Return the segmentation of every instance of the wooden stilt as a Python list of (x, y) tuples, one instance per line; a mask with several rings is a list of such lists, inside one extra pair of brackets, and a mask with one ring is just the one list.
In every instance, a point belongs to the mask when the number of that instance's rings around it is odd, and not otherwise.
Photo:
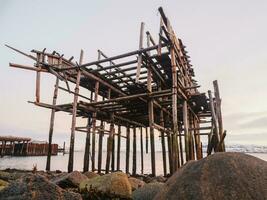
[(118, 137), (117, 142), (117, 171), (121, 170), (120, 169), (120, 155), (121, 151), (120, 153), (121, 141), (121, 127), (119, 124), (118, 129), (118, 134), (117, 139)]
[(104, 130), (104, 123), (101, 119), (100, 125), (101, 131), (99, 133), (99, 140), (98, 155), (98, 171), (99, 175), (101, 173), (102, 165), (102, 150), (103, 140), (104, 132), (101, 130)]
[[(93, 113), (92, 126), (92, 164), (91, 168), (92, 166), (92, 171), (95, 171), (95, 150), (96, 150), (95, 146), (95, 142), (96, 128), (96, 112)], [(99, 89), (99, 82), (97, 81), (96, 80), (95, 85), (94, 101), (95, 102), (97, 102)]]
[(141, 158), (141, 174), (144, 174), (144, 163), (143, 148), (143, 129), (144, 128), (140, 127), (140, 144)]
[[(180, 165), (179, 160), (179, 152), (176, 151), (179, 151), (178, 145), (179, 146), (177, 138), (178, 134), (178, 130), (177, 107), (177, 70), (175, 54), (174, 48), (175, 47), (171, 46), (170, 51), (171, 57), (172, 75), (172, 113), (173, 131), (173, 145), (172, 149), (173, 149), (172, 155), (173, 165), (173, 170), (176, 171)], [(167, 20), (167, 26), (169, 33), (171, 33), (171, 29), (169, 20)], [(174, 39), (172, 34), (171, 36), (173, 45), (174, 45)]]
[(112, 139), (112, 147), (111, 162), (111, 170), (114, 171), (115, 171), (115, 138), (114, 133), (115, 133), (115, 129), (114, 127), (114, 132), (112, 136), (111, 141)]
[(108, 173), (109, 173), (110, 163), (110, 158), (112, 154), (113, 139), (114, 131), (114, 115), (112, 112), (111, 116), (110, 129), (107, 145), (107, 152), (106, 165), (105, 172)]
[[(55, 113), (56, 110), (54, 109), (52, 109), (50, 119), (49, 137), (48, 142), (48, 150), (46, 166), (46, 170), (49, 171), (50, 171), (51, 156), (52, 146), (52, 140), (54, 127)], [(55, 106), (56, 104), (58, 92), (59, 79), (57, 78), (56, 77), (55, 89), (54, 87), (53, 103), (51, 103)]]
[[(161, 131), (161, 136), (162, 136), (161, 138), (162, 150), (163, 166), (163, 171), (165, 177), (167, 174), (166, 158), (166, 151), (165, 142), (164, 131)], [(164, 126), (164, 119), (163, 112), (161, 109), (160, 114), (160, 124), (163, 128)]]
[(129, 164), (130, 150), (130, 128), (131, 127), (127, 126), (126, 133), (126, 173), (129, 173)]
[(136, 127), (134, 127), (133, 130), (133, 155), (132, 170), (132, 175), (136, 175)]
[(88, 117), (87, 130), (86, 137), (85, 148), (84, 159), (84, 163), (83, 172), (85, 172), (89, 170), (89, 162), (90, 158), (89, 160), (90, 152), (90, 136), (91, 132), (90, 134), (91, 128), (91, 119), (92, 118)]
[(184, 132), (184, 136), (185, 134), (184, 139), (185, 147), (186, 161), (188, 161), (190, 157), (189, 154), (189, 132), (188, 128), (189, 130), (188, 123), (188, 114), (187, 101), (184, 101), (183, 104), (183, 116)]
[(180, 155), (181, 165), (185, 164), (184, 163), (183, 147), (182, 138), (182, 127), (181, 122), (179, 125), (178, 123), (179, 137), (179, 141), (180, 147), (179, 145), (180, 151)]
[[(76, 83), (75, 92), (73, 104), (72, 117), (71, 135), (70, 142), (69, 158), (68, 167), (68, 172), (72, 172), (73, 170), (74, 152), (75, 133), (76, 122), (77, 108), (78, 95), (75, 94), (79, 94), (79, 87), (80, 83), (81, 71), (79, 70), (78, 69), (77, 74)], [(82, 64), (83, 56), (83, 50), (81, 50), (80, 57), (80, 65)]]
[[(154, 176), (156, 175), (155, 160), (155, 153), (154, 136), (154, 112), (153, 99), (149, 99), (148, 102), (148, 115), (149, 119), (150, 137), (151, 155), (151, 162), (152, 176)], [(150, 94), (152, 91), (152, 72), (150, 67), (148, 67), (147, 72), (147, 89)], [(147, 38), (147, 44), (148, 48), (150, 45), (150, 41), (148, 36)]]
[(146, 126), (145, 130), (145, 134), (146, 148), (146, 154), (148, 154), (148, 129)]

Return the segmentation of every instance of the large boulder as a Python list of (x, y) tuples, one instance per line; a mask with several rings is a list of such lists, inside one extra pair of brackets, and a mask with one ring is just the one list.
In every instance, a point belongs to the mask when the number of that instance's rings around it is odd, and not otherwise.
[(155, 200), (161, 200), (166, 199), (170, 200), (183, 199), (212, 200), (216, 199), (225, 200), (250, 200), (254, 199), (261, 200), (267, 199), (267, 162), (249, 155), (241, 153), (216, 153), (201, 160), (194, 162), (190, 162), (178, 170), (166, 183), (161, 191), (156, 195)]
[(0, 191), (0, 199), (11, 200), (44, 200), (80, 200), (82, 199), (80, 194), (78, 194), (71, 192), (66, 191), (62, 189), (58, 186), (48, 181), (45, 177), (38, 175), (26, 175), (26, 176), (19, 179), (10, 183), (7, 187)]
[(132, 194), (132, 190), (126, 174), (121, 172), (116, 172), (108, 174), (101, 176), (96, 177), (89, 179), (88, 179), (80, 183), (79, 189), (83, 194), (87, 194), (89, 196), (95, 196), (97, 200), (98, 198), (102, 199), (113, 198), (119, 198), (130, 199)]
[(74, 172), (64, 174), (57, 177), (53, 179), (52, 178), (52, 182), (58, 185), (63, 188), (78, 187), (81, 182), (87, 179), (89, 179), (85, 175), (77, 171), (72, 171)]
[(97, 177), (100, 176), (100, 175), (94, 172), (90, 172), (88, 171), (83, 173), (86, 177), (90, 179), (91, 178)]
[(131, 177), (128, 179), (131, 185), (132, 189), (132, 191), (133, 191), (139, 188), (144, 186), (145, 184), (145, 182), (139, 179), (132, 177)]
[(139, 188), (134, 191), (132, 196), (133, 200), (152, 200), (155, 196), (160, 190), (163, 187), (164, 183), (154, 182), (150, 183), (149, 183), (140, 188)]
[(5, 181), (0, 179), (0, 191), (7, 187), (9, 184), (9, 183)]
[(23, 172), (14, 172), (0, 171), (0, 179), (7, 181), (15, 180), (20, 178), (27, 173), (29, 172), (21, 173)]

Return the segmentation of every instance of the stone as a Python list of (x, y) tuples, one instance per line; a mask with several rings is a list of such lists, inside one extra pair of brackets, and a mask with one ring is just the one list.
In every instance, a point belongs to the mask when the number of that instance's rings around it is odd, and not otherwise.
[(82, 173), (88, 178), (90, 178), (88, 179), (96, 177), (101, 176), (99, 174), (92, 172), (88, 172), (90, 171)]
[(139, 179), (132, 177), (128, 178), (128, 179), (131, 185), (132, 189), (132, 191), (133, 191), (139, 188), (144, 186), (145, 184), (145, 182)]
[(7, 187), (0, 191), (0, 199), (11, 200), (33, 200), (31, 199), (38, 200), (82, 200), (82, 199), (81, 195), (76, 193), (65, 191), (55, 184), (51, 183), (47, 178), (40, 175), (39, 175), (28, 174), (23, 177), (17, 180), (10, 183)]
[(22, 177), (25, 173), (19, 172), (12, 172), (0, 171), (0, 179), (4, 180), (5, 181), (9, 181), (18, 179)]
[(88, 179), (80, 183), (79, 189), (81, 193), (86, 194), (90, 196), (95, 196), (100, 199), (113, 198), (119, 198), (130, 199), (132, 194), (131, 184), (130, 183), (126, 174), (121, 172), (113, 172), (115, 173), (106, 174), (102, 176), (98, 176), (90, 179)]
[(132, 196), (133, 200), (152, 200), (155, 196), (160, 190), (163, 187), (164, 183), (154, 182), (146, 184), (143, 187), (139, 188), (134, 191)]
[(8, 182), (0, 179), (0, 191), (7, 187), (9, 184)]
[(79, 187), (79, 184), (83, 181), (87, 179), (89, 179), (85, 175), (77, 171), (74, 171), (70, 173), (63, 173), (63, 174), (56, 177), (50, 180), (54, 183), (58, 185), (62, 188), (75, 187)]
[(226, 200), (236, 200), (240, 199), (245, 200), (250, 200), (254, 199), (261, 200), (267, 199), (267, 162), (249, 155), (242, 153), (230, 153), (216, 153), (203, 159), (186, 164), (176, 172), (173, 176), (169, 178), (160, 192), (156, 195), (155, 200), (161, 200), (166, 199), (170, 200), (179, 199), (186, 199), (211, 200), (215, 199)]

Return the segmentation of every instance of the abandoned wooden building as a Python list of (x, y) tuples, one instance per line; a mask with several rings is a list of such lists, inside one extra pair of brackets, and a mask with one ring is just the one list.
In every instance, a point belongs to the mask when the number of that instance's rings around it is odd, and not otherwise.
[[(149, 31), (145, 31), (144, 23), (141, 23), (139, 43), (139, 49), (115, 56), (109, 57), (102, 51), (98, 49), (98, 58), (94, 61), (86, 63), (83, 61), (84, 53), (81, 49), (79, 62), (73, 62), (73, 57), (67, 58), (55, 51), (49, 53), (44, 50), (33, 50), (28, 54), (7, 45), (11, 49), (33, 60), (33, 66), (10, 63), (11, 67), (20, 68), (36, 72), (36, 99), (32, 103), (38, 106), (51, 109), (51, 113), (49, 137), (49, 145), (52, 141), (55, 113), (60, 111), (70, 113), (72, 117), (68, 168), (69, 172), (73, 171), (75, 132), (85, 132), (84, 171), (90, 170), (100, 172), (104, 170), (106, 174), (112, 171), (121, 170), (132, 174), (143, 173), (144, 167), (144, 153), (151, 153), (151, 175), (155, 177), (157, 162), (155, 158), (155, 136), (160, 136), (164, 175), (173, 173), (186, 162), (190, 160), (203, 158), (202, 145), (202, 137), (208, 137), (207, 155), (219, 151), (225, 151), (224, 140), (226, 133), (223, 128), (221, 109), (221, 99), (217, 81), (213, 81), (214, 93), (209, 90), (207, 94), (199, 91), (199, 86), (195, 78), (194, 69), (190, 62), (187, 50), (181, 39), (177, 37), (169, 20), (160, 6), (160, 26), (157, 41)], [(41, 102), (40, 79), (41, 73), (49, 73), (56, 77), (52, 104)], [(62, 90), (74, 96), (73, 101), (67, 104), (57, 104), (58, 90)], [(122, 169), (120, 160), (121, 148), (121, 142), (124, 138), (126, 142), (126, 157), (125, 165)], [(141, 167), (141, 172), (136, 171), (137, 147), (140, 147)], [(88, 118), (88, 123), (81, 127), (76, 125), (76, 117)], [(102, 162), (103, 145), (106, 145), (107, 152), (105, 166)], [(50, 170), (51, 150), (50, 146), (48, 153), (46, 170)], [(85, 93), (80, 92), (81, 87), (89, 91)], [(59, 87), (60, 80), (67, 87)], [(75, 84), (74, 92), (70, 88), (70, 84)], [(107, 137), (107, 144), (103, 143), (103, 137)], [(132, 161), (132, 170), (128, 168)], [(130, 162), (130, 151), (133, 157)]]

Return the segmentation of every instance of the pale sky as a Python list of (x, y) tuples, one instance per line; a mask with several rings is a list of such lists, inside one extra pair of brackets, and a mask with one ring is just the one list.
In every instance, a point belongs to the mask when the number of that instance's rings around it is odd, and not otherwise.
[[(31, 64), (30, 60), (6, 48), (3, 44), (8, 44), (27, 52), (33, 49), (41, 50), (45, 47), (51, 52), (55, 50), (69, 57), (74, 56), (77, 60), (81, 48), (85, 50), (85, 62), (97, 59), (97, 49), (101, 49), (110, 56), (138, 49), (139, 28), (141, 21), (145, 22), (145, 27), (156, 39), (159, 27), (159, 15), (157, 8), (161, 5), (169, 18), (176, 33), (186, 46), (196, 73), (196, 78), (201, 86), (200, 91), (205, 92), (212, 87), (212, 81), (217, 79), (221, 90), (224, 123), (224, 127), (228, 132), (226, 143), (267, 145), (267, 65), (267, 0), (238, 0), (234, 1), (230, 0), (218, 1), (213, 0), (193, 1), (167, 0), (125, 1), (127, 0), (109, 1), (100, 0), (94, 1), (76, 1), (28, 0), (23, 1), (15, 0), (0, 0), (0, 106), (0, 135), (12, 135), (32, 137), (34, 139), (47, 140), (50, 114), (50, 110), (37, 107), (27, 103), (28, 100), (33, 101), (35, 97), (35, 73), (8, 67), (8, 63)], [(57, 113), (55, 123), (54, 142), (60, 143), (69, 141), (71, 116), (65, 113)], [(42, 75), (41, 102), (52, 103), (52, 91), (55, 78), (50, 75)], [(76, 140), (77, 144), (84, 144), (85, 134), (77, 133)], [(67, 102), (73, 98), (68, 95), (68, 97), (60, 98), (58, 103)], [(86, 124), (86, 120), (79, 120), (77, 125), (82, 126)], [(60, 91), (60, 97), (67, 95), (64, 91)]]

